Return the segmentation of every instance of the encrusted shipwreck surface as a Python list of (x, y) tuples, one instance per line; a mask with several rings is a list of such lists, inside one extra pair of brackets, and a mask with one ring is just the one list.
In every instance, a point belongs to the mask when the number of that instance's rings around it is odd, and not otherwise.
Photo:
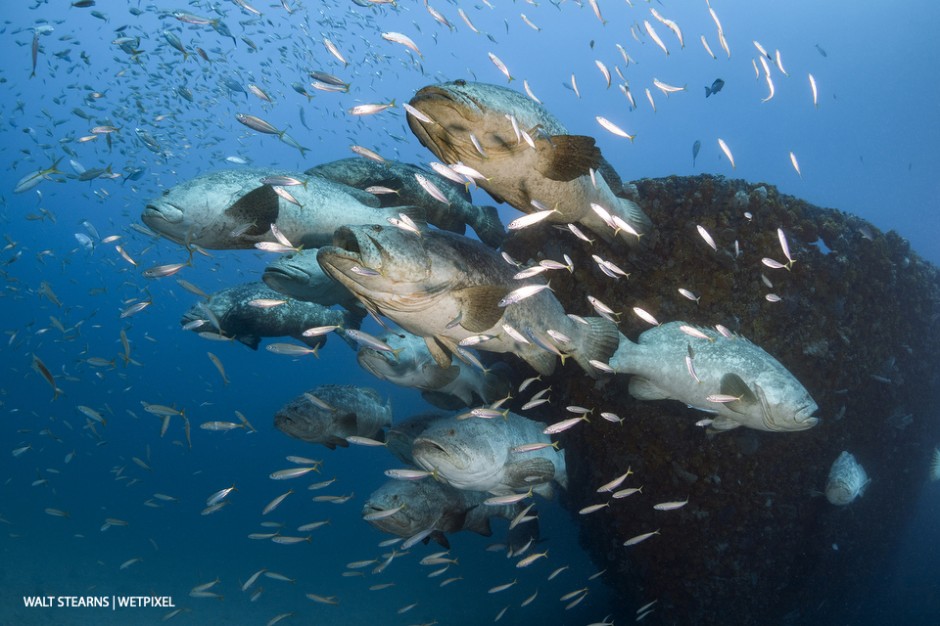
[[(589, 246), (544, 224), (515, 235), (505, 247), (517, 260), (573, 257), (574, 277), (555, 272), (551, 286), (570, 314), (594, 315), (586, 296), (596, 296), (621, 315), (619, 329), (633, 341), (649, 326), (630, 311), (639, 305), (662, 321), (681, 320), (700, 325), (722, 324), (757, 343), (781, 361), (807, 387), (819, 405), (820, 425), (803, 432), (769, 433), (743, 429), (710, 436), (694, 422), (708, 416), (672, 401), (637, 402), (628, 395), (626, 375), (593, 382), (572, 362), (550, 377), (552, 405), (529, 415), (556, 422), (568, 404), (594, 408), (592, 420), (562, 434), (571, 485), (564, 502), (581, 524), (582, 541), (622, 599), (620, 618), (632, 621), (635, 608), (657, 598), (659, 602), (644, 622), (668, 624), (851, 623), (861, 599), (876, 583), (925, 481), (934, 444), (940, 440), (940, 421), (933, 415), (940, 379), (938, 371), (940, 286), (937, 270), (914, 254), (905, 240), (844, 212), (819, 208), (778, 192), (772, 186), (708, 176), (640, 180), (627, 187), (658, 227), (644, 251), (634, 252), (598, 241)], [(864, 496), (847, 507), (835, 507), (820, 497), (830, 466), (842, 450), (850, 450), (873, 478)], [(634, 469), (624, 486), (643, 486), (643, 491), (590, 515), (578, 516), (578, 509), (608, 499), (594, 490), (628, 469)], [(785, 230), (795, 261), (791, 271), (763, 266), (763, 256), (785, 262), (776, 228)], [(618, 282), (604, 276), (591, 257), (595, 254), (632, 273)], [(656, 511), (654, 503), (688, 499), (690, 503), (677, 511)], [(656, 529), (661, 534), (628, 548), (624, 540)], [(714, 252), (699, 235), (695, 226), (704, 225), (719, 247)], [(603, 410), (625, 418), (620, 426), (599, 418)], [(697, 303), (678, 294), (681, 286), (701, 297)], [(779, 303), (764, 299), (767, 292), (781, 296)]]

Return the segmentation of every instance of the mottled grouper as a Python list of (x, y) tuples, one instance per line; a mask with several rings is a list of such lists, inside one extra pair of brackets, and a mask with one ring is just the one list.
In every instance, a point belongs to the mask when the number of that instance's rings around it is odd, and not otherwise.
[[(410, 113), (407, 119), (412, 131), (423, 145), (447, 164), (463, 163), (484, 175), (477, 183), (497, 200), (526, 213), (538, 211), (532, 200), (554, 211), (547, 220), (557, 223), (580, 223), (609, 242), (618, 234), (632, 246), (651, 228), (650, 220), (634, 202), (617, 196), (622, 190), (620, 178), (601, 154), (592, 137), (571, 134), (545, 107), (523, 94), (501, 86), (459, 80), (425, 87), (418, 91), (410, 103), (428, 122)], [(592, 205), (600, 207), (611, 219), (615, 216), (636, 233), (631, 233), (619, 223), (610, 224)]]
[[(419, 235), (388, 226), (346, 226), (335, 231), (334, 245), (319, 249), (318, 260), (325, 271), (349, 289), (373, 314), (386, 316), (406, 330), (424, 338), (432, 355), (441, 367), (450, 367), (450, 353), (457, 353), (461, 341), (470, 340), (477, 350), (517, 354), (541, 374), (550, 374), (554, 369), (558, 354), (570, 355), (589, 373), (595, 373), (591, 360), (606, 362), (616, 349), (620, 334), (612, 323), (602, 318), (588, 318), (583, 324), (569, 317), (553, 294), (535, 279), (513, 280), (514, 270), (496, 251), (477, 241), (442, 231), (429, 231)], [(507, 304), (507, 296), (521, 288), (539, 289), (532, 296)]]
[(616, 372), (633, 375), (628, 386), (630, 394), (640, 400), (674, 399), (716, 415), (710, 425), (713, 430), (722, 431), (744, 426), (765, 431), (795, 431), (808, 429), (816, 425), (819, 418), (812, 416), (819, 408), (802, 384), (777, 360), (755, 344), (737, 335), (726, 336), (711, 329), (696, 327), (677, 321), (657, 326), (641, 334), (637, 344), (622, 337), (620, 347), (609, 363)]

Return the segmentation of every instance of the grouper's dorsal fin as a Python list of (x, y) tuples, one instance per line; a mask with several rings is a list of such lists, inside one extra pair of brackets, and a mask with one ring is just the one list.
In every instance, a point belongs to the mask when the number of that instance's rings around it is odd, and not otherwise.
[(245, 224), (251, 224), (251, 227), (243, 234), (251, 236), (259, 236), (268, 231), (271, 225), (277, 221), (279, 213), (279, 197), (270, 185), (262, 185), (246, 194), (226, 209), (224, 213), (232, 218), (232, 221), (240, 225)]
[(726, 373), (722, 378), (720, 382), (720, 394), (733, 396), (739, 398), (739, 400), (724, 404), (731, 410), (738, 412), (742, 412), (745, 408), (753, 405), (759, 403), (759, 399), (742, 378), (736, 374), (730, 373)]
[(536, 167), (538, 172), (549, 179), (566, 182), (588, 174), (591, 169), (597, 169), (602, 162), (602, 156), (600, 150), (596, 147), (594, 138), (588, 136), (568, 135), (557, 135), (536, 144), (539, 158)]
[(478, 333), (488, 330), (497, 324), (504, 314), (505, 309), (498, 306), (499, 302), (508, 294), (508, 289), (504, 287), (487, 285), (467, 287), (454, 292), (454, 296), (460, 301), (460, 307), (462, 314), (460, 325), (471, 332)]

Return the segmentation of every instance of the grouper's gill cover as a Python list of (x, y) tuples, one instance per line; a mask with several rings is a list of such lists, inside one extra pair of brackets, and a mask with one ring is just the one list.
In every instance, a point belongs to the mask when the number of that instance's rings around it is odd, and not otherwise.
[[(555, 354), (538, 343), (549, 344), (564, 354), (569, 354), (589, 373), (595, 373), (591, 360), (606, 362), (616, 349), (620, 336), (613, 324), (601, 318), (589, 318), (586, 325), (569, 318), (554, 295), (547, 289), (503, 308), (498, 304), (510, 292), (525, 285), (542, 284), (537, 280), (518, 281), (513, 279), (513, 270), (496, 251), (475, 240), (441, 231), (430, 231), (419, 235), (390, 227), (374, 225), (341, 227), (334, 234), (334, 245), (319, 249), (318, 260), (324, 271), (347, 287), (373, 314), (386, 316), (404, 329), (425, 339), (432, 355), (443, 368), (451, 365), (450, 353), (456, 353), (459, 342), (471, 336), (482, 335), (487, 337), (473, 347), (479, 350), (516, 354), (542, 374), (552, 373), (557, 359)], [(527, 342), (518, 341), (503, 329), (505, 324), (535, 339)], [(557, 337), (566, 336), (570, 341), (552, 339), (550, 329)]]

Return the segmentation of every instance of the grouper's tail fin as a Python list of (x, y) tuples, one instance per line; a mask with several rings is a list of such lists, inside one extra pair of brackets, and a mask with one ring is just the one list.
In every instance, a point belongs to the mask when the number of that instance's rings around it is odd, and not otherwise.
[(492, 206), (478, 206), (479, 210), (472, 220), (468, 222), (482, 242), (494, 248), (498, 248), (502, 243), (506, 236), (506, 230), (499, 217), (497, 209)]
[(620, 208), (616, 215), (634, 230), (636, 234), (627, 232), (619, 232), (620, 236), (624, 238), (632, 245), (644, 246), (648, 243), (646, 239), (647, 235), (651, 234), (653, 227), (652, 222), (639, 206), (639, 205), (631, 200), (624, 198), (619, 198), (619, 204)]
[(615, 324), (601, 317), (587, 317), (588, 327), (584, 331), (577, 349), (571, 355), (585, 371), (592, 375), (597, 375), (600, 370), (589, 362), (594, 361), (607, 364), (617, 350), (620, 340), (620, 334)]

